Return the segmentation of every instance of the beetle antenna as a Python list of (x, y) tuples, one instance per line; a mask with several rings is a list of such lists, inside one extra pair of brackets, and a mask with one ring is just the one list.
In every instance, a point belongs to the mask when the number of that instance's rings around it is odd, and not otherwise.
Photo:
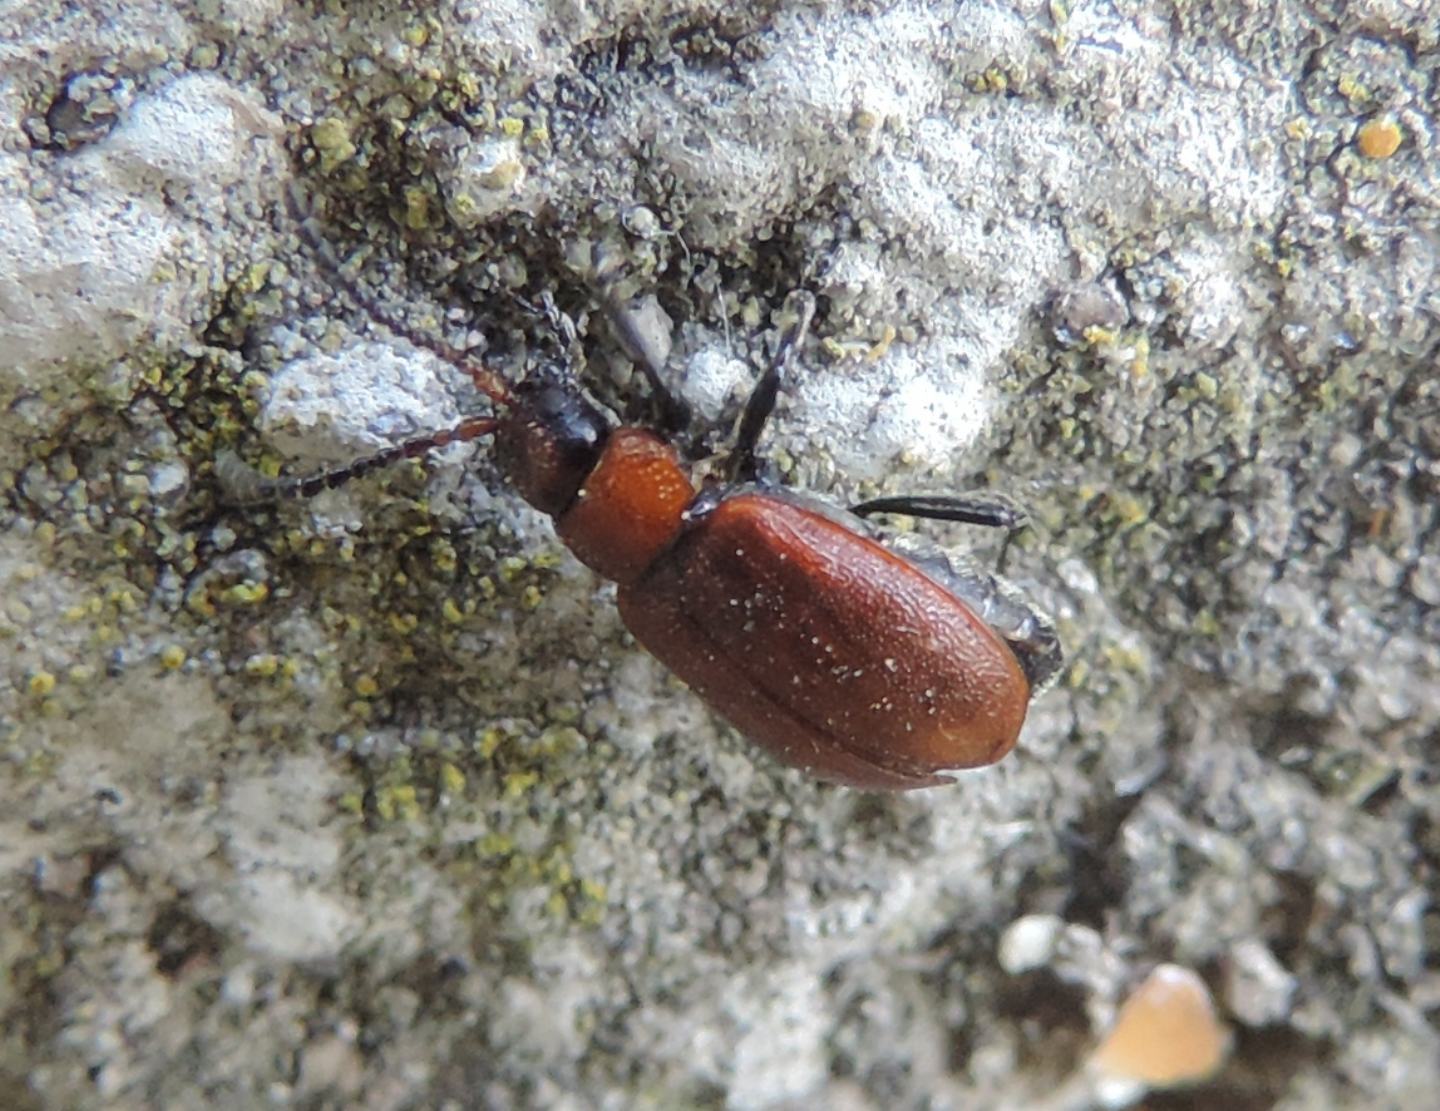
[(797, 290), (787, 298), (781, 313), (788, 318), (782, 330), (772, 361), (754, 387), (746, 404), (727, 469), (729, 482), (754, 481), (758, 471), (756, 447), (765, 425), (772, 413), (784, 378), (788, 373), (809, 330), (816, 307), (815, 299), (808, 291)]
[(406, 459), (412, 459), (453, 443), (467, 442), (490, 433), (502, 422), (494, 417), (469, 417), (451, 427), (400, 443), (339, 467), (302, 477), (268, 478), (244, 462), (231, 450), (220, 451), (215, 458), (215, 473), (227, 500), (237, 506), (273, 501), (309, 498), (323, 491), (335, 488), (351, 480)]
[(381, 307), (344, 269), (343, 264), (319, 230), (317, 217), (295, 183), (286, 192), (287, 205), (302, 239), (311, 249), (339, 287), (360, 311), (416, 348), (428, 351), (469, 376), (477, 389), (497, 405), (511, 405), (511, 393), (501, 376), (467, 354), (434, 336), (421, 332)]

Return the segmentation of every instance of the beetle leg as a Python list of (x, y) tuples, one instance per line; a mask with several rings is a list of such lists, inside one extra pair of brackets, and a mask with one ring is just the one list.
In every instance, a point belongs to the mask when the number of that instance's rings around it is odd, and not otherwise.
[(747, 401), (731, 455), (726, 469), (730, 482), (753, 481), (758, 471), (756, 447), (765, 425), (773, 411), (783, 379), (793, 363), (808, 332), (815, 309), (814, 296), (804, 290), (793, 293), (787, 300), (786, 309), (794, 302), (793, 315), (782, 331), (774, 357), (752, 391)]
[(671, 436), (678, 434), (689, 427), (692, 415), (689, 405), (670, 390), (663, 381), (658, 369), (647, 360), (642, 359), (639, 364), (649, 386), (656, 405), (659, 430)]
[(599, 291), (616, 340), (631, 362), (640, 369), (650, 388), (657, 429), (669, 438), (686, 430), (691, 423), (691, 409), (664, 382), (664, 367), (671, 351), (673, 323), (653, 296), (625, 299), (620, 296), (619, 287), (623, 269), (619, 253), (602, 247), (597, 248), (593, 257), (595, 284)]
[(849, 512), (862, 517), (884, 513), (963, 523), (1013, 530), (1026, 525), (1027, 517), (1022, 510), (1005, 502), (978, 495), (932, 496), (916, 495), (877, 498), (849, 507)]

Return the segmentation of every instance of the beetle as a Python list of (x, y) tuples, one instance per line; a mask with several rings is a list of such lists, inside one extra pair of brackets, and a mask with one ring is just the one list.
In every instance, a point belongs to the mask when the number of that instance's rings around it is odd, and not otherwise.
[[(613, 423), (586, 396), (572, 372), (550, 364), (513, 385), (454, 348), (377, 313), (336, 269), (337, 276), (370, 316), (468, 375), (496, 410), (331, 471), (296, 479), (264, 480), (263, 496), (309, 496), (382, 466), (453, 443), (491, 435), (500, 472), (528, 504), (551, 517), (558, 536), (582, 564), (617, 584), (620, 618), (639, 643), (744, 735), (783, 762), (823, 780), (869, 790), (900, 791), (954, 782), (945, 771), (992, 764), (1014, 747), (1032, 697), (1058, 673), (1063, 657), (1053, 625), (1000, 578), (915, 539), (884, 538), (866, 518), (894, 513), (1015, 529), (1023, 517), (1007, 504), (975, 497), (896, 497), (871, 500), (843, 510), (791, 491), (762, 476), (756, 447), (815, 311), (814, 297), (800, 293), (775, 355), (749, 395), (722, 479), (697, 485), (665, 432)], [(236, 459), (219, 468), (235, 488)]]

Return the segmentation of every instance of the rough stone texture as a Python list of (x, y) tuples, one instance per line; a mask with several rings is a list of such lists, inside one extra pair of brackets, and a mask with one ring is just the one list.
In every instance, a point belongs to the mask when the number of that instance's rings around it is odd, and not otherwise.
[[(1075, 1078), (1122, 995), (1161, 961), (1197, 969), (1237, 1033), (1232, 1062), (1210, 1085), (1148, 1107), (1430, 1107), (1440, 1079), (1440, 912), (1431, 902), (1440, 847), (1440, 370), (1440, 66), (1433, 4), (1246, 5), (527, 3), (38, 3), (0, 22), (0, 876), (0, 1075), (12, 1106), (1009, 1107), (1087, 1101)], [(833, 497), (994, 485), (1028, 505), (1036, 525), (1010, 547), (1009, 572), (1056, 613), (1071, 663), (1008, 760), (945, 789), (881, 798), (816, 785), (764, 762), (625, 639), (606, 592), (499, 482), (484, 450), (457, 449), (302, 503), (234, 510), (217, 501), (216, 453), (307, 472), (478, 407), (468, 380), (356, 311), (346, 281), (410, 329), (469, 349), (509, 376), (560, 350), (536, 303), (547, 291), (576, 322), (595, 395), (633, 419), (649, 410), (603, 306), (652, 294), (676, 327), (668, 373), (695, 402), (697, 455), (721, 447), (791, 288), (820, 295), (815, 332), (765, 445), (788, 482)], [(1355, 141), (1363, 125), (1400, 129), (1394, 155), (1369, 159)], [(296, 185), (325, 247), (307, 242), (284, 198)], [(934, 531), (993, 554), (995, 538)]]

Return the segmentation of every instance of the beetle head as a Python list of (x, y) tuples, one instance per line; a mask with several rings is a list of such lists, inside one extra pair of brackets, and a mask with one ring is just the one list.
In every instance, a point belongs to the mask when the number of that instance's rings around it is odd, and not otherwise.
[(496, 432), (496, 456), (507, 478), (530, 505), (553, 517), (567, 509), (596, 462), (611, 430), (610, 422), (584, 395), (565, 372), (557, 368), (547, 368), (531, 376), (515, 388), (511, 410)]

